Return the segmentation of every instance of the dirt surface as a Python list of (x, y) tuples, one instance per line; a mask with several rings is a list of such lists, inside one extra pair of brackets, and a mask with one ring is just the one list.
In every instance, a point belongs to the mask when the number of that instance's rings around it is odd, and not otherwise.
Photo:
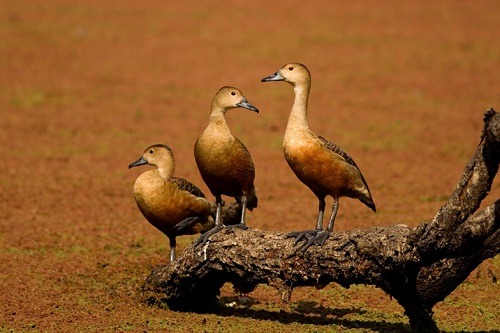
[[(500, 7), (498, 1), (416, 1), (412, 3), (364, 1), (335, 3), (330, 1), (249, 2), (137, 1), (35, 2), (3, 0), (0, 7), (0, 154), (2, 158), (0, 186), (0, 331), (46, 331), (51, 332), (106, 331), (259, 331), (280, 332), (297, 331), (408, 332), (409, 326), (400, 306), (377, 289), (357, 285), (347, 291), (334, 284), (321, 291), (305, 288), (295, 291), (291, 304), (281, 304), (275, 290), (263, 287), (223, 311), (213, 314), (178, 313), (142, 304), (137, 289), (152, 267), (168, 261), (168, 240), (144, 220), (131, 196), (134, 179), (147, 168), (126, 169), (150, 143), (168, 143), (177, 159), (176, 175), (190, 180), (209, 194), (194, 163), (193, 144), (207, 124), (211, 99), (221, 86), (233, 85), (241, 89), (251, 103), (260, 109), (259, 115), (239, 108), (226, 115), (232, 132), (245, 143), (254, 158), (259, 207), (248, 215), (247, 224), (258, 229), (288, 231), (314, 227), (318, 200), (295, 177), (284, 160), (281, 143), (293, 97), (292, 87), (284, 83), (260, 83), (261, 78), (273, 73), (287, 62), (298, 61), (308, 65), (313, 79), (308, 118), (311, 129), (340, 145), (355, 159), (368, 182), (379, 211), (375, 214), (356, 200), (342, 199), (336, 225), (338, 230), (403, 223), (412, 226), (431, 218), (454, 188), (479, 139), (484, 111), (489, 107), (500, 108), (500, 43), (498, 38)], [(492, 331), (499, 328), (499, 285), (492, 281), (500, 276), (499, 257), (484, 262), (455, 293), (435, 308), (438, 325), (448, 331)], [(483, 208), (500, 198), (500, 182), (496, 180)], [(179, 252), (196, 236), (178, 237)], [(234, 294), (228, 285), (222, 294), (231, 306)]]

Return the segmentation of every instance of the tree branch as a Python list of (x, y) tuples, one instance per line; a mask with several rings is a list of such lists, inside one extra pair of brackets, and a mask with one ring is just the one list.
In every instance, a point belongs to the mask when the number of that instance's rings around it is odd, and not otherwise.
[(474, 214), (491, 187), (492, 182), (498, 170), (500, 154), (500, 115), (492, 110), (488, 110), (485, 115), (485, 124), (479, 145), (476, 152), (468, 164), (456, 189), (447, 202), (430, 222), (424, 223), (413, 229), (399, 225), (333, 233), (322, 247), (314, 246), (304, 251), (299, 247), (293, 247), (293, 239), (288, 239), (284, 233), (255, 230), (226, 229), (216, 234), (202, 247), (187, 247), (178, 260), (169, 265), (155, 268), (148, 277), (143, 287), (144, 296), (151, 302), (165, 303), (173, 309), (183, 308), (189, 310), (212, 307), (216, 304), (220, 289), (225, 282), (231, 282), (237, 290), (246, 293), (254, 290), (258, 284), (266, 284), (276, 288), (284, 301), (288, 301), (294, 288), (304, 286), (322, 288), (333, 281), (347, 288), (352, 284), (369, 284), (379, 287), (392, 296), (403, 306), (414, 332), (438, 332), (437, 326), (431, 318), (432, 307), (455, 289), (480, 262), (500, 252), (500, 200), (482, 211)]
[[(462, 251), (454, 257), (443, 259), (421, 269), (417, 277), (417, 289), (426, 308), (430, 311), (435, 304), (443, 300), (464, 281), (475, 268), (483, 261), (494, 256), (499, 252), (500, 246), (500, 229), (498, 226), (500, 219), (500, 201), (498, 201), (491, 206), (470, 218), (464, 228), (471, 228), (470, 235), (479, 230), (487, 230), (488, 237), (479, 236), (475, 238), (475, 241), (471, 241), (466, 251)], [(458, 234), (469, 234), (465, 231)], [(480, 227), (485, 225), (484, 229)]]

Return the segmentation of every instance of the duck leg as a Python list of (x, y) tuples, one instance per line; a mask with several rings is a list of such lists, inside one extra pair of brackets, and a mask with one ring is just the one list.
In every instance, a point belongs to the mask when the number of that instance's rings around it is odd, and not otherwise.
[(338, 198), (334, 198), (334, 202), (332, 206), (332, 212), (327, 229), (325, 230), (319, 231), (314, 237), (310, 238), (304, 246), (304, 250), (305, 250), (310, 246), (314, 244), (320, 246), (322, 246), (326, 240), (330, 235), (331, 231), (332, 232), (335, 220), (338, 210), (339, 206), (339, 202)]
[(241, 199), (242, 203), (242, 209), (241, 220), (240, 224), (243, 226), (246, 226), (245, 220), (246, 212), (247, 203), (247, 199), (246, 195), (243, 195)]
[(325, 206), (325, 198), (319, 198), (318, 218), (317, 219), (316, 229), (313, 230), (297, 231), (290, 233), (285, 237), (290, 238), (294, 237), (295, 239), (294, 246), (298, 244), (302, 239), (307, 239), (308, 243), (317, 236), (318, 233), (322, 232), (323, 228), (323, 221)]
[(176, 241), (176, 236), (174, 235), (168, 235), (168, 236), (170, 243), (170, 260), (171, 264), (175, 259), (175, 255)]
[(216, 211), (215, 226), (219, 226), (222, 225), (221, 218), (222, 203), (223, 203), (221, 196), (217, 196), (216, 199)]
[(214, 227), (200, 236), (194, 243), (194, 247), (198, 246), (200, 244), (203, 246), (208, 241), (209, 237), (223, 229), (225, 226), (221, 221), (222, 200), (221, 196), (216, 196), (216, 212), (215, 223)]
[(246, 214), (247, 200), (248, 202), (247, 196), (243, 195), (241, 198), (242, 211), (241, 214), (241, 219), (239, 224), (237, 224), (226, 226), (226, 228), (239, 228), (244, 230), (248, 229), (245, 222)]
[(327, 229), (328, 233), (329, 232), (333, 231), (334, 224), (338, 210), (339, 206), (339, 200), (338, 198), (334, 198), (334, 202), (332, 208), (332, 212)]

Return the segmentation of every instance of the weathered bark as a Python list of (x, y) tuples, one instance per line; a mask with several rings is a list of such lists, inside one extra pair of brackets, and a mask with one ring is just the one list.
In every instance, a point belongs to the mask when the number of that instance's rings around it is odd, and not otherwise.
[(500, 154), (500, 115), (492, 110), (485, 112), (485, 125), (477, 151), (467, 166), (455, 192), (432, 220), (412, 229), (404, 225), (399, 225), (333, 233), (322, 247), (314, 246), (305, 251), (293, 245), (293, 239), (286, 238), (284, 233), (255, 230), (226, 229), (215, 235), (202, 247), (188, 247), (174, 263), (153, 269), (142, 289), (146, 298), (154, 302), (165, 302), (171, 308), (197, 309), (210, 307), (216, 304), (220, 289), (225, 282), (231, 282), (240, 292), (251, 292), (259, 284), (266, 284), (277, 288), (284, 301), (289, 301), (293, 288), (304, 286), (313, 286), (321, 289), (333, 281), (347, 288), (352, 284), (366, 284), (378, 286), (397, 300), (403, 307), (414, 332), (439, 332), (431, 316), (433, 306), (448, 295), (485, 259), (495, 256), (500, 251), (500, 200), (480, 212), (475, 212), (489, 191), (498, 169)]

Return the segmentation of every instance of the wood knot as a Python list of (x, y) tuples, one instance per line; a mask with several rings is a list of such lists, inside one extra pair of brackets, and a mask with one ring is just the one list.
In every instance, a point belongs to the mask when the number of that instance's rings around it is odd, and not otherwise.
[(481, 137), (480, 144), (483, 143), (486, 137), (493, 143), (500, 142), (500, 116), (492, 107), (485, 112), (484, 117), (484, 126), (483, 131)]
[(497, 113), (493, 108), (490, 108), (485, 112), (483, 121), (486, 123)]

